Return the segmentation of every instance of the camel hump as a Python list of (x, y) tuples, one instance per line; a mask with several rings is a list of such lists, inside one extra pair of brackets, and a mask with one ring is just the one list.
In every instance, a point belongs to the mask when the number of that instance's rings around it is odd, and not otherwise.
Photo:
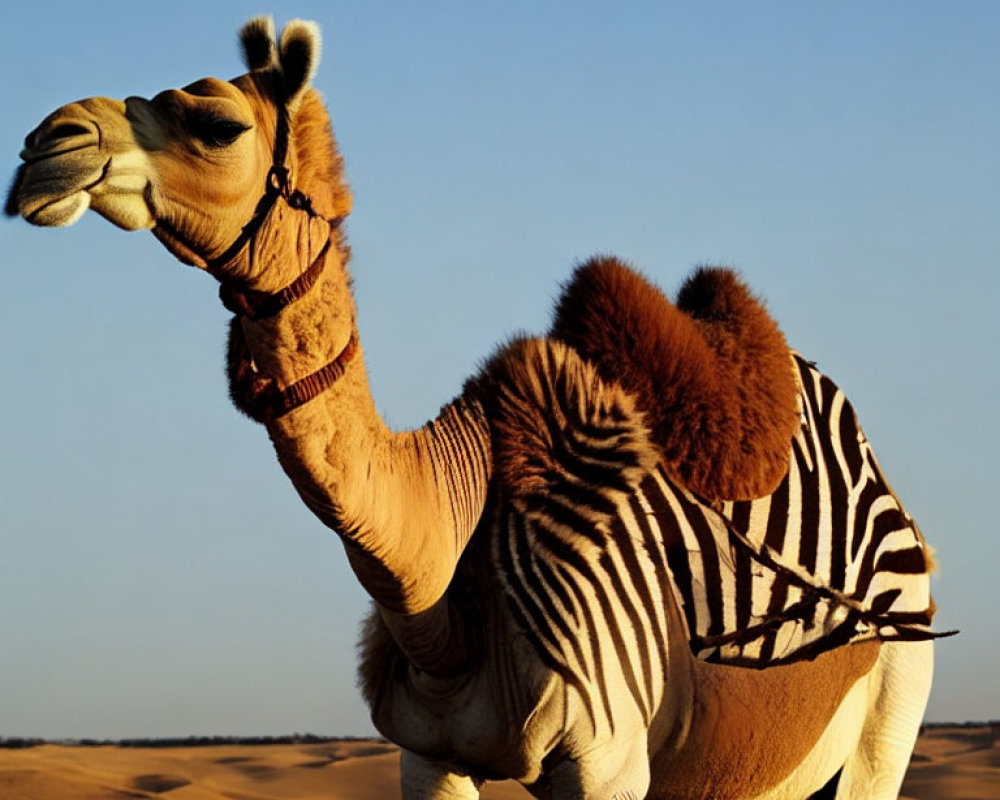
[(592, 362), (603, 380), (619, 384), (634, 396), (647, 421), (653, 442), (659, 448), (666, 471), (675, 481), (707, 499), (747, 500), (771, 494), (787, 472), (792, 438), (799, 425), (798, 388), (786, 339), (763, 305), (731, 269), (698, 267), (682, 286), (674, 303), (635, 270), (613, 257), (597, 257), (576, 268), (557, 305), (551, 335), (576, 350), (585, 359)]

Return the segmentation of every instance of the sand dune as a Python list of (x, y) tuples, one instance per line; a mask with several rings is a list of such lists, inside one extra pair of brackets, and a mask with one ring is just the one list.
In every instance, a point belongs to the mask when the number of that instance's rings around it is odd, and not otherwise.
[(1000, 796), (1000, 724), (987, 727), (963, 728), (931, 728), (921, 736), (903, 787), (903, 796), (915, 800), (997, 800)]
[[(162, 748), (78, 747), (47, 745), (21, 750), (0, 750), (0, 800), (315, 800), (394, 800), (398, 797), (399, 752), (393, 746), (373, 741), (347, 741), (318, 744), (253, 746), (247, 745)], [(921, 738), (902, 795), (909, 800), (1000, 800), (1000, 729), (996, 728), (932, 728)], [(490, 783), (482, 795), (487, 800), (524, 800), (530, 796), (515, 783)]]
[[(396, 748), (381, 742), (352, 741), (302, 745), (226, 746), (158, 748), (78, 747), (47, 745), (21, 750), (0, 750), (0, 800), (134, 800), (138, 798), (180, 800), (390, 800), (398, 797), (399, 754)], [(483, 796), (489, 800), (505, 800), (529, 797), (519, 786), (510, 782), (491, 784)]]

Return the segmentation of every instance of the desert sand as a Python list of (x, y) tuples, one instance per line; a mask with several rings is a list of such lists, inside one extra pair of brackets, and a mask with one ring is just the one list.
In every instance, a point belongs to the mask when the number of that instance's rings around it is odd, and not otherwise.
[[(90, 747), (47, 745), (18, 750), (0, 750), (0, 800), (284, 800), (392, 800), (399, 798), (398, 779), (399, 755), (396, 747), (377, 741), (339, 741), (321, 744), (261, 745), (155, 748)], [(930, 728), (920, 739), (902, 795), (910, 800), (1000, 800), (1000, 727)], [(482, 796), (487, 800), (524, 800), (530, 796), (515, 783), (489, 783)]]
[(903, 788), (901, 797), (916, 800), (997, 800), (1000, 796), (1000, 724), (994, 722), (991, 726), (935, 727), (925, 730), (919, 740)]

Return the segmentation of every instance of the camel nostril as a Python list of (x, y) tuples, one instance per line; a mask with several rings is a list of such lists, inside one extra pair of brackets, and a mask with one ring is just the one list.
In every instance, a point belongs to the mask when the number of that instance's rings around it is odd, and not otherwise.
[(100, 132), (96, 124), (90, 121), (63, 117), (44, 122), (26, 137), (24, 150), (20, 153), (23, 160), (30, 162), (73, 151), (87, 148), (100, 142)]
[(37, 147), (38, 144), (50, 144), (60, 140), (81, 136), (91, 135), (92, 131), (89, 127), (75, 122), (60, 122), (40, 132), (34, 143)]

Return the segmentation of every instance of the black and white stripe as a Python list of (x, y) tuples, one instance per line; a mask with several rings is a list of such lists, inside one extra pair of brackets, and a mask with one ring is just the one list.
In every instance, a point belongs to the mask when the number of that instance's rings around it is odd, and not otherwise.
[(661, 696), (667, 640), (666, 592), (672, 592), (685, 618), (692, 650), (703, 660), (755, 667), (789, 663), (854, 640), (932, 638), (929, 575), (932, 561), (920, 533), (886, 481), (843, 393), (809, 363), (795, 356), (801, 387), (801, 427), (793, 442), (789, 473), (774, 493), (759, 500), (711, 505), (671, 481), (659, 467), (632, 483), (614, 480), (635, 466), (634, 454), (618, 450), (616, 426), (552, 429), (553, 447), (560, 451), (559, 469), (550, 472), (546, 489), (502, 503), (492, 550), (513, 614), (541, 657), (589, 700), (590, 713), (615, 725), (609, 686), (625, 686), (648, 723)]

